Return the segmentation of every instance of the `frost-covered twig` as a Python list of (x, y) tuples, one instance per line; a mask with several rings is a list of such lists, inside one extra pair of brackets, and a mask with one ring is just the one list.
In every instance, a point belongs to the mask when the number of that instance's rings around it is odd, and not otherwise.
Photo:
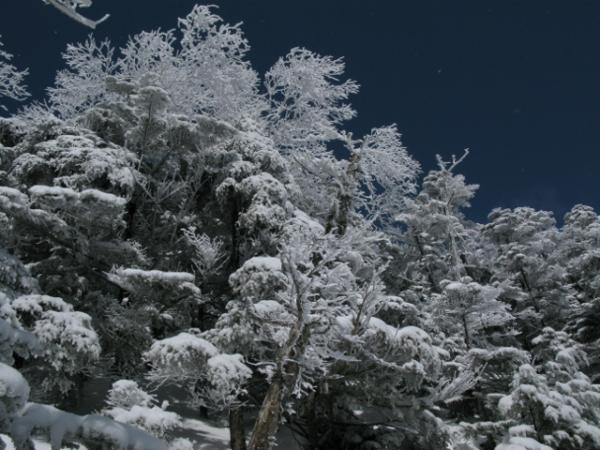
[(451, 161), (444, 161), (440, 154), (436, 155), (436, 159), (438, 163), (438, 167), (443, 171), (450, 172), (450, 173), (468, 156), (470, 152), (470, 148), (465, 148), (462, 156), (458, 158), (453, 153)]
[[(14, 55), (2, 50), (3, 44), (0, 37), (0, 97), (7, 97), (20, 102), (30, 96), (24, 83), (24, 79), (28, 72), (27, 70), (20, 71), (13, 65), (10, 62)], [(0, 105), (0, 109), (7, 109), (1, 105)]]

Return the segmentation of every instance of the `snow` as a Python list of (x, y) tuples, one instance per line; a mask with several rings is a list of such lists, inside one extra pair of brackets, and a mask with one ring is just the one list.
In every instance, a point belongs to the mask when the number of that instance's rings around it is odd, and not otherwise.
[(82, 191), (79, 195), (80, 200), (84, 201), (90, 201), (101, 202), (113, 205), (119, 207), (123, 207), (127, 202), (127, 200), (121, 197), (108, 193), (94, 189), (87, 189)]
[(516, 362), (525, 363), (529, 362), (530, 356), (528, 352), (512, 347), (504, 347), (500, 346), (492, 349), (470, 349), (469, 354), (483, 361), (489, 361), (503, 359), (512, 360)]
[[(467, 221), (464, 212), (477, 188), (450, 172), (462, 159), (445, 162), (425, 177), (421, 193), (413, 197), (418, 164), (406, 153), (395, 125), (375, 129), (361, 138), (344, 129), (343, 122), (356, 115), (347, 99), (359, 86), (344, 77), (344, 61), (296, 47), (261, 77), (245, 58), (250, 47), (238, 25), (225, 25), (209, 6), (196, 6), (175, 30), (156, 30), (132, 36), (121, 50), (93, 40), (66, 48), (66, 69), (58, 73), (45, 116), (60, 115), (44, 124), (27, 117), (18, 133), (0, 119), (2, 167), (0, 198), (0, 277), (0, 313), (0, 356), (7, 362), (22, 349), (26, 331), (40, 345), (32, 360), (17, 361), (25, 374), (44, 383), (86, 375), (147, 376), (156, 389), (151, 396), (130, 379), (115, 382), (104, 406), (105, 385), (93, 406), (104, 415), (76, 416), (48, 406), (30, 404), (14, 425), (26, 435), (40, 424), (48, 429), (55, 450), (66, 435), (109, 439), (102, 447), (165, 448), (129, 424), (159, 435), (206, 431), (205, 448), (228, 447), (228, 432), (171, 412), (157, 398), (185, 402), (199, 416), (198, 405), (215, 410), (215, 420), (226, 421), (228, 406), (243, 404), (249, 426), (278, 368), (293, 366), (284, 399), (273, 409), (301, 415), (335, 394), (336, 410), (356, 413), (364, 426), (340, 425), (340, 447), (359, 437), (390, 449), (408, 433), (436, 441), (444, 438), (446, 424), (463, 430), (469, 442), (495, 439), (499, 449), (544, 450), (565, 438), (575, 447), (587, 440), (600, 443), (598, 416), (600, 388), (582, 373), (586, 349), (591, 349), (589, 375), (594, 377), (598, 366), (595, 300), (600, 288), (598, 270), (600, 219), (591, 208), (565, 220), (565, 229), (556, 228), (551, 214), (527, 208), (493, 211), (487, 225)], [(14, 408), (26, 404), (29, 388), (18, 372), (5, 365), (0, 366), (0, 407), (11, 420)], [(370, 405), (383, 414), (399, 412), (401, 423), (396, 432), (370, 419)], [(27, 263), (20, 274), (2, 255), (10, 253)], [(72, 308), (91, 314), (106, 345), (103, 355), (89, 316)], [(545, 429), (534, 430), (535, 412), (544, 410)], [(84, 6), (92, 0), (47, 0)], [(43, 399), (52, 389), (44, 384), (35, 392)], [(480, 400), (481, 412), (470, 407), (469, 396)], [(178, 391), (179, 397), (163, 395), (162, 386)], [(398, 227), (387, 226), (394, 215), (405, 222)], [(88, 398), (72, 407), (93, 409)], [(324, 431), (308, 422), (307, 434)], [(534, 339), (542, 323), (553, 326)], [(203, 305), (193, 303), (201, 285)], [(344, 145), (344, 158), (332, 150)]]
[(369, 328), (380, 332), (384, 334), (389, 342), (394, 342), (400, 344), (407, 344), (410, 340), (416, 344), (423, 343), (430, 343), (430, 336), (423, 330), (415, 326), (407, 326), (400, 328), (396, 328), (387, 324), (382, 320), (374, 317), (369, 320)]
[(3, 399), (8, 399), (12, 410), (8, 412), (14, 413), (21, 409), (26, 403), (29, 397), (30, 389), (28, 384), (24, 377), (18, 371), (3, 363), (0, 363), (0, 400), (1, 398), (6, 405), (7, 401)]
[(44, 295), (33, 294), (29, 295), (23, 295), (12, 301), (11, 305), (16, 310), (22, 313), (24, 312), (36, 316), (41, 316), (44, 311), (51, 310), (67, 312), (73, 310), (72, 306), (60, 298)]
[(113, 268), (111, 272), (107, 273), (109, 280), (128, 291), (143, 297), (150, 296), (157, 296), (159, 300), (165, 295), (163, 291), (159, 291), (155, 288), (159, 288), (169, 289), (172, 293), (174, 289), (182, 291), (195, 298), (199, 301), (201, 293), (200, 289), (194, 284), (195, 278), (193, 274), (185, 272), (175, 272), (156, 270), (147, 270), (131, 268)]
[(414, 341), (419, 341), (430, 342), (431, 340), (430, 336), (426, 332), (420, 328), (415, 326), (406, 326), (401, 328), (400, 328), (397, 334), (398, 339), (410, 339)]
[[(33, 440), (35, 450), (52, 450), (52, 446), (48, 443), (36, 440)], [(61, 447), (61, 450), (87, 450), (87, 447), (86, 447), (81, 444), (70, 444), (69, 447)], [(9, 447), (7, 450), (11, 450)]]
[(145, 353), (145, 358), (154, 365), (163, 368), (171, 370), (177, 370), (177, 367), (183, 367), (198, 357), (207, 359), (220, 353), (215, 346), (206, 340), (188, 333), (184, 332), (172, 337), (156, 341), (152, 345), (149, 351)]
[(36, 185), (29, 188), (29, 192), (34, 200), (41, 197), (51, 197), (56, 200), (61, 200), (73, 202), (80, 200), (85, 203), (103, 203), (116, 208), (122, 208), (127, 202), (127, 200), (123, 198), (110, 193), (105, 192), (95, 189), (86, 189), (79, 192), (75, 191), (74, 189), (54, 186)]
[(534, 435), (535, 433), (535, 429), (533, 426), (529, 425), (521, 424), (523, 425), (518, 425), (510, 427), (509, 430), (509, 434), (512, 436), (523, 436)]
[[(12, 440), (9, 436), (2, 434), (0, 434), (0, 441), (5, 447), (0, 446), (0, 448), (2, 448), (5, 450), (16, 450), (14, 444)], [(36, 449), (41, 448), (36, 445)], [(51, 450), (48, 446), (47, 450)]]
[(16, 419), (13, 428), (13, 434), (16, 440), (24, 440), (28, 438), (34, 429), (47, 429), (49, 436), (51, 445), (56, 448), (60, 447), (65, 437), (72, 437), (76, 435), (79, 427), (83, 418), (79, 416), (61, 411), (51, 406), (31, 403), (26, 407), (21, 416)]
[(200, 420), (188, 418), (183, 420), (182, 429), (187, 431), (186, 436), (192, 437), (195, 441), (201, 444), (194, 449), (196, 450), (225, 450), (229, 449), (230, 435), (228, 427), (217, 427)]
[(579, 433), (583, 435), (588, 437), (592, 441), (593, 441), (595, 445), (600, 447), (600, 427), (595, 425), (590, 424), (580, 420), (576, 427), (578, 429)]
[(287, 312), (282, 304), (276, 301), (272, 300), (262, 300), (254, 304), (254, 308), (259, 316), (266, 318), (269, 317), (279, 317)]
[(23, 193), (16, 189), (3, 186), (0, 186), (0, 196), (6, 197), (13, 203), (20, 205), (26, 205), (29, 199), (28, 199), (27, 195), (23, 194)]
[(167, 446), (163, 442), (140, 430), (125, 424), (119, 423), (105, 417), (95, 415), (79, 416), (59, 410), (51, 406), (29, 403), (21, 416), (16, 419), (13, 428), (14, 436), (19, 440), (26, 439), (35, 427), (36, 430), (44, 429), (48, 433), (52, 447), (59, 448), (65, 439), (75, 439), (79, 436), (85, 439), (102, 441), (120, 450), (167, 450)]
[[(76, 311), (70, 311), (66, 312), (58, 311), (47, 311), (39, 321), (35, 323), (34, 333), (40, 340), (48, 345), (54, 343), (60, 342), (64, 344), (68, 344), (72, 350), (88, 354), (95, 358), (100, 355), (100, 348), (98, 336), (91, 327), (91, 317), (84, 313)], [(50, 364), (58, 364), (55, 354)]]
[(78, 193), (74, 189), (68, 188), (53, 186), (36, 185), (29, 188), (29, 192), (31, 196), (35, 197), (53, 197), (63, 199), (70, 201), (76, 201), (79, 197)]
[(252, 371), (244, 364), (242, 355), (238, 354), (219, 354), (208, 359), (207, 364), (211, 378), (214, 381), (220, 380), (222, 381), (228, 382), (232, 380), (246, 380), (252, 375)]
[(559, 412), (558, 412), (560, 419), (568, 423), (572, 423), (580, 420), (581, 416), (577, 410), (571, 406), (567, 404), (560, 404), (559, 407)]
[(552, 448), (546, 445), (540, 443), (534, 439), (526, 437), (515, 436), (511, 436), (507, 443), (503, 443), (495, 447), (495, 450), (553, 450)]
[(119, 268), (112, 271), (109, 276), (146, 282), (151, 283), (167, 284), (192, 283), (195, 281), (194, 275), (186, 272), (169, 272), (157, 270), (147, 270), (128, 268)]
[(325, 228), (317, 221), (312, 218), (306, 213), (299, 209), (295, 209), (293, 213), (294, 218), (290, 219), (301, 229), (305, 229), (317, 236), (321, 235), (325, 232)]
[(335, 318), (336, 323), (339, 328), (343, 333), (343, 334), (347, 334), (351, 333), (352, 330), (354, 325), (353, 324), (353, 318), (350, 316), (339, 316)]
[(242, 355), (236, 354), (220, 354), (207, 359), (206, 378), (209, 386), (206, 390), (206, 397), (211, 405), (221, 410), (225, 410), (239, 399), (240, 395), (245, 392), (244, 385), (252, 377), (252, 370), (244, 364)]
[(81, 434), (86, 437), (95, 438), (101, 437), (102, 440), (111, 443), (117, 448), (121, 450), (167, 450), (167, 446), (160, 440), (136, 428), (126, 424), (122, 424), (98, 415), (90, 415), (84, 417), (81, 423)]
[(73, 188), (89, 188), (94, 182), (108, 179), (112, 188), (124, 192), (131, 192), (135, 185), (136, 175), (134, 168), (135, 155), (127, 150), (115, 145), (107, 145), (95, 136), (91, 135), (82, 136), (78, 130), (70, 133), (61, 134), (55, 139), (38, 143), (31, 152), (25, 153), (16, 158), (13, 164), (15, 173), (22, 174), (38, 168), (46, 170), (51, 167), (60, 175), (54, 179), (54, 183)]
[(244, 265), (245, 268), (251, 268), (261, 270), (282, 271), (282, 266), (280, 258), (270, 257), (261, 256), (259, 257), (254, 257), (245, 262)]
[(165, 410), (168, 405), (166, 401), (159, 407), (152, 404), (156, 402), (154, 397), (141, 389), (135, 381), (129, 380), (120, 380), (113, 383), (108, 395), (107, 402), (109, 408), (104, 409), (102, 413), (120, 422), (135, 426), (147, 431), (155, 436), (164, 436), (166, 432), (172, 430), (180, 425), (180, 418), (178, 414), (171, 412)]
[(123, 379), (113, 383), (108, 394), (107, 403), (109, 406), (126, 408), (130, 408), (135, 405), (148, 406), (152, 404), (155, 400), (153, 396), (140, 389), (136, 381)]
[(134, 405), (129, 409), (120, 408), (116, 407), (109, 410), (104, 411), (104, 413), (117, 421), (138, 427), (158, 435), (162, 435), (169, 430), (176, 428), (180, 423), (180, 418), (177, 413), (166, 411), (158, 406), (149, 407), (147, 406)]

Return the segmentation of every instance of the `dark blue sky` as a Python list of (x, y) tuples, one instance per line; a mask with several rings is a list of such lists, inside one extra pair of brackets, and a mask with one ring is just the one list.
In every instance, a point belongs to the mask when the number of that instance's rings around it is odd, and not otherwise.
[[(554, 211), (559, 217), (575, 203), (588, 203), (600, 211), (600, 52), (600, 2), (593, 0), (562, 1), (554, 0), (461, 0), (457, 1), (337, 0), (210, 0), (220, 6), (220, 14), (229, 22), (241, 21), (252, 46), (251, 58), (256, 69), (262, 72), (293, 46), (304, 46), (317, 52), (346, 57), (348, 75), (361, 83), (361, 93), (352, 101), (360, 114), (349, 126), (360, 133), (379, 125), (397, 122), (410, 152), (428, 169), (434, 164), (434, 154), (460, 154), (465, 147), (471, 148), (471, 155), (461, 167), (470, 182), (482, 184), (470, 216), (481, 220), (493, 206), (509, 207), (526, 205)], [(16, 63), (30, 68), (29, 84), (34, 95), (39, 98), (61, 64), (60, 53), (68, 42), (84, 39), (89, 31), (36, 0), (5, 0), (0, 12), (0, 30), (7, 49), (17, 54)], [(113, 16), (95, 32), (99, 38), (107, 36), (116, 44), (122, 44), (130, 34), (155, 27), (170, 28), (190, 10), (195, 0), (96, 0), (87, 15), (97, 19), (106, 11)]]

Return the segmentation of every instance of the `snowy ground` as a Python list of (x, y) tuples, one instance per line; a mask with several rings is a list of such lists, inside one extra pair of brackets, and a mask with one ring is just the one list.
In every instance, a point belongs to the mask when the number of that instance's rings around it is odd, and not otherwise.
[[(34, 442), (36, 450), (51, 450), (51, 445), (48, 443), (35, 440)], [(80, 445), (77, 449), (78, 450), (87, 450), (86, 447)], [(68, 448), (70, 449), (63, 449), (66, 450), (72, 450), (72, 448)], [(8, 447), (8, 449), (11, 449), (15, 447), (13, 447)]]
[(199, 420), (193, 419), (184, 419), (183, 423), (183, 427), (177, 437), (183, 437), (189, 439), (195, 443), (195, 450), (225, 450), (229, 449), (229, 430), (226, 428), (219, 428), (211, 425)]
[[(34, 439), (35, 450), (51, 450), (51, 445), (48, 443), (35, 440)], [(4, 435), (0, 435), (0, 439), (6, 446), (6, 450), (16, 450), (12, 442), (9, 438)], [(77, 450), (86, 450), (86, 448), (82, 446), (78, 446)], [(67, 450), (73, 450), (71, 447)]]
[[(183, 418), (182, 427), (176, 430), (171, 437), (188, 439), (193, 442), (196, 450), (229, 450), (229, 429), (225, 426), (225, 422), (213, 422), (199, 418), (196, 410), (187, 406), (183, 400), (186, 394), (181, 389), (165, 386), (154, 392), (160, 399), (169, 399), (171, 405), (167, 410), (175, 412)], [(105, 406), (105, 398), (113, 380), (101, 377), (88, 380), (82, 391), (84, 397), (78, 402), (78, 407), (71, 411), (81, 415), (97, 413)], [(275, 448), (282, 450), (293, 450), (300, 449), (289, 429), (282, 427), (277, 437), (277, 444)], [(46, 443), (41, 436), (35, 443), (37, 450), (51, 450), (50, 444)], [(0, 439), (7, 443), (7, 450), (14, 450), (14, 446), (1, 434)], [(252, 421), (249, 417), (245, 428), (250, 433), (252, 426)], [(87, 450), (82, 445), (78, 450)]]
[[(191, 419), (185, 419), (183, 425), (184, 425), (177, 437), (184, 437), (192, 440), (195, 444), (195, 450), (225, 450), (229, 449), (229, 433), (228, 429), (215, 427), (199, 420)], [(34, 442), (36, 450), (51, 450), (50, 444), (36, 439)], [(6, 444), (6, 450), (16, 450), (11, 441), (6, 436), (0, 435), (0, 439)], [(86, 450), (85, 446), (79, 446), (78, 450)], [(73, 450), (71, 447), (67, 450)]]
[[(183, 422), (183, 427), (176, 433), (177, 437), (181, 437), (189, 439), (195, 444), (195, 450), (225, 450), (229, 449), (229, 429), (215, 426), (201, 420), (186, 418)], [(284, 450), (293, 450), (299, 448), (290, 433), (284, 428), (279, 435), (277, 448)], [(36, 439), (34, 442), (36, 450), (51, 450), (50, 444)], [(11, 440), (0, 434), (0, 438), (6, 445), (6, 450), (15, 450)], [(79, 446), (77, 450), (86, 450), (85, 446)], [(74, 450), (71, 447), (67, 450)]]

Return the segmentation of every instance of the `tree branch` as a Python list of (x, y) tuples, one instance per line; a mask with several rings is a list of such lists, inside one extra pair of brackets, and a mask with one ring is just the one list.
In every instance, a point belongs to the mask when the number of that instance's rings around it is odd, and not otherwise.
[(83, 16), (76, 11), (76, 5), (72, 6), (67, 6), (63, 0), (42, 0), (47, 4), (49, 4), (53, 6), (64, 14), (76, 21), (92, 29), (95, 29), (97, 25), (98, 25), (106, 20), (110, 17), (110, 14), (105, 14), (102, 18), (97, 21), (94, 21)]

